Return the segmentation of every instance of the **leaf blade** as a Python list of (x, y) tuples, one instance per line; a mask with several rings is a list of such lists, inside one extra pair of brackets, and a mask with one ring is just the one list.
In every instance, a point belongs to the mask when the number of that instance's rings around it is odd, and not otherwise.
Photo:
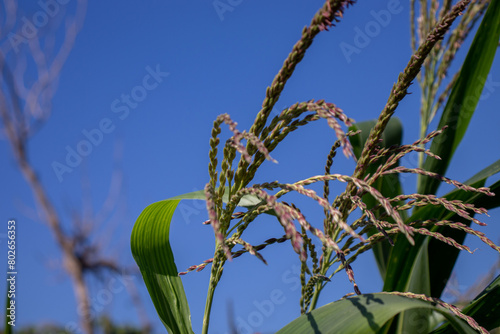
[[(415, 235), (415, 246), (411, 246), (404, 238), (397, 238), (394, 247), (392, 248), (388, 263), (388, 269), (384, 286), (384, 291), (403, 291), (407, 283), (411, 269), (410, 265), (417, 255), (419, 248), (428, 237), (424, 237), (420, 235)], [(429, 252), (433, 254), (441, 254), (441, 257), (431, 257), (429, 260), (430, 266), (431, 296), (439, 297), (444, 289), (459, 254), (459, 251), (446, 244), (436, 240), (431, 240), (429, 246)], [(483, 194), (473, 193), (458, 190), (454, 190), (443, 197), (449, 200), (458, 200), (488, 209), (500, 207), (500, 196), (489, 197)], [(470, 222), (449, 212), (446, 208), (439, 206), (431, 206), (429, 205), (417, 211), (409, 218), (407, 219), (406, 223), (431, 217), (440, 220), (451, 220), (461, 222), (470, 225)], [(484, 185), (486, 178), (496, 174), (500, 171), (500, 167), (499, 160), (476, 174), (465, 183), (476, 187)], [(457, 242), (461, 242), (465, 239), (466, 233), (462, 231), (447, 229), (440, 227), (431, 230), (453, 237)], [(496, 181), (490, 188), (493, 193), (500, 193), (500, 181)], [(478, 178), (483, 176), (483, 180)], [(475, 183), (470, 184), (471, 180)]]
[(178, 273), (169, 240), (169, 230), (173, 214), (180, 200), (176, 200), (166, 200), (154, 203), (145, 208), (138, 218), (134, 226), (131, 237), (131, 248), (133, 256), (139, 267), (149, 293), (160, 318), (169, 333), (193, 334), (191, 324), (189, 307), (182, 283)]
[[(474, 318), (479, 324), (488, 330), (499, 327), (500, 325), (500, 303), (497, 302), (500, 300), (500, 274), (472, 301), (467, 306), (463, 308), (463, 313)], [(453, 330), (449, 324), (445, 324), (431, 333), (436, 334), (453, 333)]]
[[(199, 190), (169, 198), (149, 205), (138, 217), (131, 234), (131, 247), (133, 256), (141, 271), (142, 275), (159, 316), (169, 333), (193, 333), (191, 326), (189, 306), (182, 283), (181, 278), (179, 277), (169, 239), (170, 226), (173, 215), (180, 201), (184, 199), (197, 200), (206, 200), (204, 190)], [(262, 203), (261, 199), (252, 194), (241, 197), (238, 205), (250, 209)], [(225, 204), (229, 201), (229, 197), (226, 192), (222, 199)], [(274, 214), (273, 209), (265, 213)]]
[[(475, 110), (495, 56), (500, 36), (500, 0), (492, 0), (489, 5), (472, 43), (456, 82), (453, 87), (439, 123), (438, 130), (448, 124), (448, 129), (441, 135), (435, 138), (431, 145), (431, 151), (442, 158), (439, 160), (427, 157), (424, 163), (423, 169), (445, 176), (446, 171), (456, 149), (460, 143), (466, 131), (471, 118)], [(440, 184), (438, 180), (423, 175), (417, 189), (420, 194), (435, 194)]]
[(400, 312), (409, 310), (420, 309), (426, 309), (438, 312), (445, 316), (459, 333), (476, 333), (473, 329), (468, 326), (464, 321), (450, 314), (447, 310), (436, 306), (429, 302), (422, 300), (384, 293), (374, 293), (361, 295), (344, 299), (328, 304), (298, 318), (294, 320), (277, 332), (277, 334), (289, 334), (300, 333), (304, 334), (313, 333), (331, 334), (338, 333), (371, 333), (380, 330), (385, 323)]

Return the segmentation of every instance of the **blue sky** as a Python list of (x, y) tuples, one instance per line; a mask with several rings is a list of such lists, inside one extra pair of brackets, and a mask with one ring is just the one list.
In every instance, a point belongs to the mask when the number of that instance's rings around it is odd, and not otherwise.
[[(208, 180), (208, 142), (213, 121), (220, 113), (229, 113), (241, 131), (250, 127), (272, 80), (301, 32), (324, 1), (221, 1), (232, 8), (224, 12), (217, 11), (213, 2), (149, 1), (145, 3), (126, 1), (93, 2), (89, 4), (83, 28), (63, 69), (50, 118), (29, 142), (29, 156), (50, 196), (65, 219), (70, 219), (73, 208), (82, 208), (82, 178), (89, 186), (92, 203), (97, 210), (106, 198), (113, 171), (118, 168), (125, 175), (118, 206), (105, 224), (96, 227), (96, 234), (106, 254), (125, 264), (134, 265), (129, 247), (129, 238), (135, 219), (149, 203), (203, 188)], [(350, 117), (358, 121), (376, 118), (385, 104), (392, 86), (410, 58), (408, 4), (392, 0), (373, 3), (361, 2), (348, 9), (339, 26), (319, 35), (287, 84), (274, 112), (301, 101), (320, 99), (335, 103)], [(0, 146), (2, 161), (0, 215), (4, 221), (15, 217), (18, 227), (18, 326), (54, 322), (64, 325), (77, 321), (72, 287), (60, 264), (60, 254), (48, 229), (33, 214), (36, 206), (29, 188), (19, 172), (7, 142), (2, 140)], [(274, 332), (299, 315), (298, 260), (287, 242), (262, 252), (270, 265), (265, 266), (252, 256), (243, 256), (226, 265), (212, 312), (211, 333), (228, 333), (227, 310), (233, 304), (235, 318), (245, 334), (248, 328), (255, 332)], [(499, 149), (500, 62), (496, 56), (491, 73), (488, 95), (484, 94), (462, 143), (456, 153), (448, 176), (462, 181), (498, 159)], [(292, 134), (272, 155), (280, 164), (265, 163), (255, 179), (256, 183), (267, 181), (293, 182), (323, 172), (324, 162), (335, 137), (325, 122), (318, 122)], [(212, 228), (200, 224), (207, 218), (203, 202), (182, 202), (171, 231), (177, 267), (181, 271), (212, 256), (214, 242)], [(122, 285), (129, 282), (137, 286), (158, 334), (163, 330), (140, 276), (115, 281), (105, 277), (103, 284), (92, 282), (92, 295), (97, 306), (118, 321), (138, 324), (138, 318)], [(463, 290), (496, 261), (495, 251), (469, 237), (465, 243), (476, 250), (475, 255), (464, 254), (458, 259), (457, 274)], [(183, 280), (190, 305), (195, 333), (200, 332), (209, 271), (185, 275)], [(404, 124), (404, 143), (418, 139), (419, 91), (416, 82), (396, 112)], [(365, 254), (352, 266), (362, 293), (381, 291), (381, 282), (371, 254)], [(246, 240), (253, 244), (284, 233), (274, 220), (262, 218), (249, 230)], [(338, 299), (353, 289), (344, 273), (339, 273), (319, 301), (324, 303)], [(493, 210), (483, 219), (489, 226), (481, 229), (494, 241), (500, 240), (499, 211)], [(351, 54), (345, 54), (345, 45), (356, 46), (356, 33), (378, 25), (378, 30)], [(337, 173), (352, 174), (354, 163), (338, 154), (332, 170)], [(68, 166), (67, 152), (80, 149), (91, 152), (81, 161)], [(374, 13), (389, 9), (392, 14), (384, 25), (377, 23)], [(42, 9), (34, 2), (23, 6), (23, 15), (29, 17)], [(308, 218), (320, 217), (322, 210), (305, 201)], [(99, 301), (111, 286), (115, 287), (110, 305)], [(407, 193), (414, 190), (415, 178), (407, 177), (403, 185)], [(56, 164), (65, 164), (72, 171), (54, 172)], [(94, 134), (94, 143), (89, 147), (82, 143), (89, 134)], [(121, 158), (114, 162), (115, 152), (121, 152)], [(229, 136), (229, 129), (223, 127), (223, 136)], [(461, 62), (465, 54), (459, 52), (457, 61)], [(7, 256), (0, 256), (0, 263), (4, 264)]]

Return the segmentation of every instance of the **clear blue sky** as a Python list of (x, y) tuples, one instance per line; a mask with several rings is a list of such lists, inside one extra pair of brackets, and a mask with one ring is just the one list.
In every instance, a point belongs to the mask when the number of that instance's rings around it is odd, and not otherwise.
[[(129, 246), (129, 237), (135, 220), (143, 208), (156, 201), (203, 188), (208, 179), (208, 142), (213, 121), (220, 113), (229, 113), (241, 130), (248, 129), (261, 105), (266, 91), (301, 32), (324, 1), (233, 1), (232, 10), (219, 15), (212, 2), (152, 1), (141, 3), (130, 1), (90, 2), (82, 30), (62, 72), (50, 119), (30, 141), (29, 155), (58, 210), (69, 220), (72, 208), (81, 206), (81, 177), (88, 177), (93, 204), (98, 209), (106, 197), (114, 166), (113, 153), (121, 146), (123, 155), (119, 165), (124, 174), (121, 204), (108, 224), (97, 229), (107, 255), (134, 266)], [(323, 99), (336, 104), (357, 121), (375, 118), (384, 106), (392, 86), (410, 58), (408, 4), (404, 1), (361, 2), (348, 9), (339, 26), (319, 35), (289, 82), (276, 106), (276, 112), (294, 103), (312, 99)], [(63, 324), (78, 321), (72, 287), (60, 264), (60, 254), (48, 229), (30, 213), (35, 207), (31, 192), (18, 170), (7, 142), (2, 140), (0, 146), (2, 161), (0, 219), (16, 218), (18, 225), (18, 326), (51, 322)], [(228, 333), (227, 311), (231, 301), (237, 323), (247, 323), (256, 332), (274, 332), (299, 315), (298, 275), (293, 271), (299, 263), (289, 244), (284, 242), (263, 252), (269, 264), (265, 266), (253, 257), (245, 255), (226, 265), (223, 278), (215, 296), (210, 333)], [(492, 93), (481, 101), (447, 176), (463, 181), (499, 158), (500, 61), (497, 56), (491, 72)], [(265, 163), (254, 182), (274, 181), (291, 182), (322, 173), (325, 159), (334, 138), (325, 121), (317, 123), (291, 135), (273, 155), (279, 164)], [(202, 202), (183, 202), (183, 211), (176, 214), (172, 229), (174, 253), (179, 271), (213, 256), (213, 233), (210, 227), (201, 224), (207, 217)], [(459, 258), (457, 273), (463, 290), (488, 269), (496, 259), (495, 251), (469, 237), (466, 244), (476, 251), (474, 255), (464, 254)], [(200, 332), (209, 271), (185, 275), (183, 280), (190, 305), (195, 333)], [(99, 127), (107, 131), (84, 160), (69, 172), (58, 175), (53, 170), (54, 161), (64, 165), (68, 148), (76, 150), (87, 133)], [(396, 113), (405, 126), (404, 143), (418, 139), (419, 91), (416, 82)], [(356, 53), (346, 57), (341, 48), (346, 43), (354, 46), (356, 33), (376, 21), (371, 11), (385, 10), (389, 6), (394, 9), (389, 21)], [(352, 266), (362, 293), (381, 291), (381, 282), (371, 254), (365, 254)], [(118, 321), (138, 323), (138, 319), (125, 290), (113, 294), (113, 303), (102, 308)], [(273, 220), (261, 219), (248, 232), (246, 240), (254, 244), (283, 234), (282, 228)], [(322, 303), (335, 300), (353, 290), (344, 273), (339, 273), (321, 298)], [(137, 286), (158, 333), (164, 332), (140, 276), (132, 281)], [(500, 241), (499, 210), (492, 210), (490, 218), (483, 219), (489, 226), (481, 229), (495, 241)], [(334, 162), (333, 172), (351, 174), (354, 163), (339, 155)], [(276, 300), (272, 311), (260, 310), (258, 305), (272, 298)], [(27, 17), (41, 9), (34, 1), (23, 9)], [(94, 282), (91, 295), (96, 301), (103, 286)], [(403, 184), (407, 192), (414, 190), (414, 178), (408, 177)], [(320, 217), (322, 210), (312, 206), (307, 218)], [(154, 80), (143, 78), (152, 71), (161, 72)], [(122, 100), (122, 94), (135, 95), (135, 102)], [(0, 255), (0, 266), (5, 266), (6, 256)], [(1, 251), (6, 249), (3, 235)], [(3, 280), (0, 291), (5, 291)]]

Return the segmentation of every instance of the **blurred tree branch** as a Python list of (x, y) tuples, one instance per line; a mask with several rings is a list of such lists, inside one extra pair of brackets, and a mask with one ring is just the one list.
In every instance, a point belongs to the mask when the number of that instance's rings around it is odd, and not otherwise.
[[(62, 263), (65, 270), (71, 278), (77, 302), (81, 328), (84, 333), (90, 334), (94, 333), (94, 320), (92, 314), (89, 286), (85, 274), (95, 275), (116, 273), (121, 274), (125, 271), (117, 260), (103, 257), (102, 246), (91, 237), (96, 225), (104, 223), (116, 206), (116, 201), (121, 190), (122, 178), (121, 172), (113, 172), (109, 194), (100, 211), (94, 214), (92, 208), (89, 191), (84, 198), (82, 214), (73, 212), (72, 226), (65, 225), (30, 159), (27, 150), (29, 140), (48, 119), (52, 109), (52, 100), (56, 92), (61, 71), (74, 45), (76, 38), (82, 27), (85, 18), (87, 4), (86, 0), (78, 0), (74, 6), (61, 5), (57, 2), (45, 2), (45, 8), (39, 3), (38, 17), (46, 17), (45, 21), (35, 21), (35, 16), (21, 14), (16, 0), (4, 0), (5, 17), (0, 17), (0, 40), (4, 41), (0, 46), (0, 70), (2, 77), (0, 84), (0, 114), (3, 124), (3, 132), (12, 149), (13, 154), (21, 172), (32, 191), (38, 207), (39, 216), (46, 223), (62, 253)], [(131, 287), (127, 288), (134, 304), (138, 309), (144, 332), (149, 332), (151, 326), (143, 311), (137, 291)], [(83, 182), (83, 188), (88, 187), (88, 182)], [(64, 37), (58, 37), (62, 31)]]

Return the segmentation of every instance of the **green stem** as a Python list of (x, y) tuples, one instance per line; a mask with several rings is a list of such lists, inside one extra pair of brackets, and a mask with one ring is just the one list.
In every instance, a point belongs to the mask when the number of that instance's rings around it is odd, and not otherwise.
[[(216, 284), (214, 287), (211, 283), (208, 288), (206, 303), (204, 313), (203, 321), (202, 334), (208, 334), (208, 329), (209, 325), (211, 308)], [(211, 280), (212, 282), (212, 278), (211, 276)]]
[[(426, 117), (428, 115), (424, 115), (424, 110), (422, 110), (421, 117), (420, 134), (420, 138), (424, 138), (426, 134), (428, 126), (427, 120)], [(419, 151), (418, 156), (418, 167), (422, 169), (424, 162), (424, 153)], [(419, 173), (417, 176), (417, 185), (420, 184), (421, 180), (421, 176)], [(425, 145), (421, 144), (419, 145), (422, 147)], [(424, 102), (421, 103), (424, 104)]]
[(313, 297), (312, 297), (308, 312), (310, 312), (316, 308), (317, 302), (319, 298), (320, 293), (323, 287), (323, 283), (317, 283), (313, 293)]
[[(324, 286), (324, 284), (320, 282), (316, 284), (311, 301), (308, 312), (310, 312), (315, 309), (319, 298), (319, 296)], [(327, 249), (324, 254), (323, 261), (321, 265), (320, 273), (321, 275), (325, 275), (329, 268), (329, 263), (331, 263), (330, 259), (332, 254), (332, 249)]]
[[(329, 248), (325, 250), (323, 255), (323, 259), (320, 270), (320, 274), (326, 276), (327, 271), (331, 266), (330, 264), (332, 263), (331, 258), (333, 250)], [(316, 284), (311, 301), (308, 312), (310, 312), (316, 308), (317, 303), (320, 294), (325, 284), (321, 282)], [(338, 237), (342, 229), (337, 228), (332, 235), (332, 240), (338, 241)]]
[(223, 253), (221, 253), (221, 250), (217, 251), (216, 249), (214, 256), (208, 290), (207, 293), (206, 303), (204, 313), (202, 329), (202, 334), (208, 334), (209, 323), (212, 304), (215, 290), (221, 277), (222, 273), (223, 266), (226, 259)]

